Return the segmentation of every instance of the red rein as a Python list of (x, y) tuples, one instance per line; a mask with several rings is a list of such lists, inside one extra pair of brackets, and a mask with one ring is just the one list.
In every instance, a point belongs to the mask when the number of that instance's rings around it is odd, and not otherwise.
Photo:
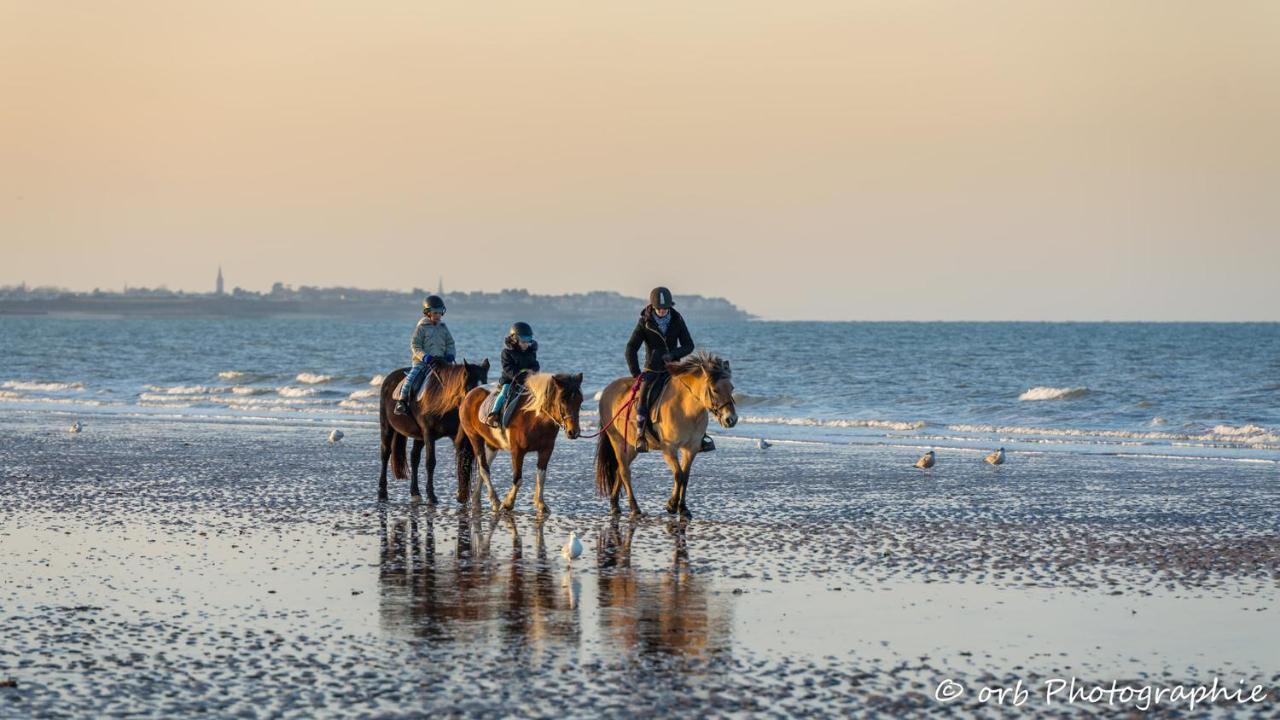
[[(612, 418), (595, 433), (578, 436), (583, 439), (591, 439), (599, 436), (608, 430), (625, 410), (627, 414), (625, 422), (630, 423), (630, 410), (635, 400), (641, 381), (638, 377), (634, 383), (633, 383), (628, 401), (621, 407), (618, 410)], [(626, 445), (626, 433), (624, 430), (623, 434), (624, 452)]]

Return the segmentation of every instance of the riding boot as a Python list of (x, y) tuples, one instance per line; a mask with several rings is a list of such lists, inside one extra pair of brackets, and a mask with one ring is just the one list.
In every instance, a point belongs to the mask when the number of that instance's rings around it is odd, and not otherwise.
[(648, 440), (647, 436), (651, 424), (648, 415), (638, 415), (637, 420), (637, 433), (634, 445), (637, 453), (644, 453), (649, 451)]
[(398, 400), (395, 405), (394, 410), (394, 414), (399, 415), (408, 415), (408, 410), (406, 402), (403, 400)]
[(700, 452), (708, 452), (716, 449), (715, 443), (709, 435), (704, 434), (703, 439), (702, 437)]

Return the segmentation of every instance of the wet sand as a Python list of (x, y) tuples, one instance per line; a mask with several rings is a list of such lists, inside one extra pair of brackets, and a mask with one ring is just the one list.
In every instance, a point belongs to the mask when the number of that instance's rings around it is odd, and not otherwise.
[[(545, 492), (554, 515), (541, 523), (531, 515), (531, 481), (511, 516), (471, 515), (454, 504), (453, 459), (442, 459), (437, 476), (441, 507), (409, 504), (407, 482), (392, 481), (390, 504), (376, 504), (376, 436), (368, 426), (345, 426), (346, 440), (331, 446), (327, 426), (94, 417), (79, 436), (65, 432), (66, 422), (7, 412), (0, 425), (0, 717), (341, 717), (639, 715), (754, 713), (765, 715), (962, 715), (1124, 713), (1126, 705), (1046, 703), (1033, 692), (1048, 679), (1075, 677), (1082, 683), (1266, 685), (1265, 702), (1214, 707), (1216, 716), (1276, 716), (1280, 669), (1280, 479), (1275, 464), (1177, 461), (1059, 454), (1014, 454), (1002, 468), (984, 466), (979, 453), (942, 455), (933, 471), (913, 470), (914, 449), (781, 443), (762, 451), (746, 440), (722, 438), (720, 451), (698, 459), (688, 493), (694, 520), (675, 524), (662, 511), (671, 481), (658, 456), (640, 460), (637, 491), (647, 519), (610, 519), (591, 482), (591, 441), (560, 442)], [(982, 686), (1012, 687), (1020, 680), (1034, 693), (1013, 711), (977, 697)], [(585, 554), (569, 568), (558, 552), (571, 529), (584, 536)], [(964, 682), (967, 692), (950, 703), (934, 699), (940, 682)], [(498, 460), (498, 489), (508, 486), (508, 463)], [(1181, 705), (1168, 714), (1198, 716)]]

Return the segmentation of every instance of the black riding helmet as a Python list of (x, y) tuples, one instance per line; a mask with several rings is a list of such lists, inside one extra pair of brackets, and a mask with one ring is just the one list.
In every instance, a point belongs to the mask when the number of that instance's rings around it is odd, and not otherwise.
[(423, 302), (423, 312), (424, 314), (435, 311), (439, 312), (443, 314), (446, 310), (443, 299), (436, 295), (429, 295)]
[(670, 309), (674, 304), (670, 290), (665, 287), (656, 287), (651, 292), (649, 298), (650, 305), (657, 309)]
[(531, 326), (525, 322), (514, 322), (509, 331), (509, 335), (526, 342), (531, 342), (533, 339), (533, 332)]

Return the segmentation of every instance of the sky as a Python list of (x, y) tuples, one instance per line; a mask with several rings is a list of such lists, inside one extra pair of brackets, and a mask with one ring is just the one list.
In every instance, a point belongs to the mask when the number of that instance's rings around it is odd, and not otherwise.
[(518, 286), (545, 293), (610, 290), (640, 296), (659, 283), (681, 293), (722, 296), (765, 318), (855, 320), (1280, 320), (1280, 2), (809, 0), (485, 3), (375, 2), (0, 0), (0, 284), (56, 285), (83, 290), (131, 285), (210, 291), (220, 263), (230, 286), (264, 291), (273, 283), (399, 288), (494, 290)]

